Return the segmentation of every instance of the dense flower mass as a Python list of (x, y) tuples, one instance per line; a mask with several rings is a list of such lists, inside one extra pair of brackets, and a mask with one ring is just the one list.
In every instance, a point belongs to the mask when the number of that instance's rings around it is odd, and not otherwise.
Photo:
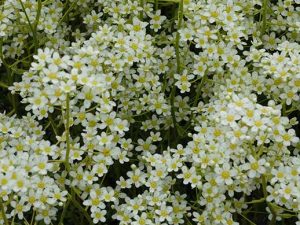
[(18, 224), (60, 224), (183, 225), (291, 224), (300, 225), (300, 147), (298, 122), (300, 109), (300, 0), (294, 0), (208, 0), (5, 0), (0, 2), (0, 223), (7, 225)]

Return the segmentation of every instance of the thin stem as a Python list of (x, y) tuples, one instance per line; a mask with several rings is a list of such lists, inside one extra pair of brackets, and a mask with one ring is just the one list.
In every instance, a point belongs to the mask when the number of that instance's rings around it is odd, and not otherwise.
[(10, 117), (11, 116), (15, 113), (15, 109), (13, 109), (6, 115)]
[(196, 107), (198, 103), (199, 98), (201, 93), (201, 90), (204, 85), (205, 82), (207, 78), (207, 73), (205, 73), (201, 80), (202, 81), (198, 84), (196, 92), (196, 96), (193, 103), (193, 107)]
[(9, 66), (4, 58), (3, 53), (3, 38), (0, 38), (0, 58), (2, 62), (6, 69), (7, 71), (8, 69), (10, 65)]
[(180, 35), (179, 31), (181, 28), (183, 20), (183, 0), (182, 0), (179, 2), (178, 19), (178, 24), (176, 36), (175, 43), (176, 59), (177, 65), (177, 73), (180, 73), (181, 71), (181, 62), (179, 48)]
[(263, 0), (262, 7), (262, 21), (261, 32), (261, 36), (265, 33), (266, 29), (267, 19), (267, 14), (268, 0)]
[(74, 1), (65, 13), (59, 21), (57, 27), (59, 27), (64, 20), (69, 14), (72, 9), (76, 3), (78, 1)]
[(144, 5), (144, 0), (140, 0), (140, 6), (142, 9), (140, 12), (139, 18), (142, 22), (143, 18), (143, 13), (144, 7), (143, 9)]
[(0, 87), (3, 88), (8, 89), (9, 86), (4, 83), (5, 82), (0, 81)]
[(158, 9), (158, 0), (155, 0), (154, 3), (155, 7), (155, 11), (159, 10)]
[[(181, 63), (179, 45), (180, 39), (180, 35), (179, 31), (182, 25), (183, 17), (183, 0), (182, 0), (179, 2), (178, 19), (178, 24), (175, 42), (176, 63), (176, 70), (177, 74), (180, 74), (181, 72)], [(173, 73), (172, 77), (174, 81), (173, 81), (170, 99), (171, 105), (171, 114), (174, 127), (177, 133), (177, 123), (175, 113), (175, 109), (174, 104), (176, 87), (175, 82), (174, 75)]]
[(286, 111), (285, 110), (286, 115), (288, 115), (293, 112), (299, 110), (296, 108), (292, 108), (290, 109)]
[[(275, 210), (272, 205), (268, 202), (267, 203), (267, 204), (272, 214), (272, 218), (269, 224), (270, 225), (275, 225), (276, 223), (276, 217), (277, 215)], [(262, 185), (264, 197), (267, 198), (267, 191), (266, 186), (267, 188), (267, 183), (265, 175), (262, 175)]]
[(282, 115), (284, 116), (288, 115), (286, 113), (286, 104), (284, 101), (282, 104)]
[(19, 0), (20, 3), (23, 11), (24, 11), (25, 16), (29, 26), (32, 33), (35, 46), (35, 51), (38, 47), (38, 43), (36, 35), (36, 32), (31, 23), (29, 17), (23, 4), (22, 0)]
[(244, 203), (246, 204), (253, 204), (260, 203), (266, 201), (266, 198), (261, 198), (259, 199), (247, 202)]
[(252, 225), (257, 225), (254, 223), (249, 219), (241, 213), (237, 213), (244, 218), (248, 223)]
[(69, 94), (67, 94), (66, 101), (66, 127), (65, 125), (66, 133), (66, 144), (67, 146), (65, 158), (65, 164), (67, 171), (70, 171), (69, 157), (70, 153), (70, 130), (69, 132), (70, 126), (70, 99)]
[(38, 6), (36, 18), (34, 28), (34, 30), (35, 42), (36, 40), (35, 45), (35, 52), (37, 52), (37, 48), (39, 47), (39, 44), (38, 44), (36, 36), (37, 36), (37, 28), (39, 23), (40, 15), (41, 15), (42, 1), (40, 0), (38, 0)]
[(50, 114), (49, 117), (48, 117), (51, 124), (52, 129), (53, 129), (55, 135), (58, 136), (58, 130), (57, 132), (58, 129), (54, 121), (53, 120), (52, 116)]
[(30, 225), (33, 225), (36, 211), (34, 209), (33, 212), (31, 219)]
[(90, 216), (84, 208), (79, 204), (75, 198), (75, 196), (71, 196), (71, 200), (76, 208), (82, 212), (82, 213), (86, 219), (87, 219), (89, 224), (92, 225), (93, 223), (92, 218), (91, 220)]
[(68, 199), (64, 206), (62, 214), (60, 218), (60, 220), (58, 224), (59, 225), (63, 225), (63, 221), (67, 211), (68, 207), (70, 203), (70, 199)]
[(8, 219), (7, 219), (4, 207), (2, 200), (0, 200), (0, 205), (3, 221), (4, 219), (4, 224), (7, 225), (9, 225)]

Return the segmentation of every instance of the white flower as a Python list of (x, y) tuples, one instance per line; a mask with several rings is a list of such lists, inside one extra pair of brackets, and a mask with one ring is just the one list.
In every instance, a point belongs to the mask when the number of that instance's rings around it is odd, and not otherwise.
[(266, 172), (266, 170), (264, 166), (266, 165), (266, 160), (264, 158), (257, 160), (251, 155), (248, 157), (247, 157), (249, 161), (250, 162), (246, 163), (242, 166), (244, 170), (246, 170), (249, 177), (250, 178), (260, 177), (260, 175)]
[(230, 164), (226, 163), (221, 167), (217, 167), (216, 166), (215, 171), (218, 175), (216, 179), (217, 183), (221, 183), (219, 184), (226, 183), (224, 184), (229, 185), (233, 183), (233, 178), (237, 175), (237, 171), (236, 169), (231, 167)]

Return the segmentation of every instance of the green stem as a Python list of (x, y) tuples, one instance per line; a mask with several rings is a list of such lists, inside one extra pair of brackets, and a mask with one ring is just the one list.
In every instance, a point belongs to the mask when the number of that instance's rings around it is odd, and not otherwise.
[(182, 0), (179, 2), (178, 19), (178, 24), (176, 36), (175, 43), (176, 58), (177, 66), (177, 73), (179, 74), (181, 71), (181, 63), (179, 47), (180, 35), (179, 30), (181, 29), (183, 18), (183, 0)]
[[(37, 37), (37, 28), (39, 23), (40, 15), (41, 15), (42, 1), (40, 0), (38, 0), (38, 6), (36, 18), (34, 28), (34, 33), (35, 37)], [(35, 46), (35, 54), (37, 51), (38, 46), (39, 48), (39, 42), (38, 44), (37, 40), (36, 38)]]
[[(183, 17), (183, 0), (182, 0), (179, 2), (178, 19), (178, 24), (176, 36), (175, 40), (175, 44), (176, 62), (176, 70), (177, 74), (180, 74), (181, 72), (181, 63), (179, 45), (180, 39), (180, 35), (179, 31), (182, 25)], [(171, 114), (174, 127), (177, 133), (177, 123), (175, 113), (175, 109), (174, 104), (176, 87), (175, 84), (174, 73), (172, 76), (173, 81), (170, 99), (171, 107)]]
[(257, 225), (254, 223), (249, 219), (241, 213), (237, 213), (244, 218), (248, 223), (252, 225)]
[(9, 86), (4, 83), (5, 82), (0, 81), (0, 87), (3, 88), (8, 89)]
[(3, 38), (0, 38), (0, 58), (2, 62), (6, 69), (7, 70), (8, 70), (10, 65), (9, 66), (4, 58), (3, 53)]
[(286, 115), (288, 115), (293, 112), (299, 110), (296, 108), (292, 108), (290, 109), (286, 111), (285, 110)]
[(8, 219), (7, 219), (4, 207), (2, 200), (0, 200), (0, 206), (2, 215), (4, 222), (5, 225), (9, 225)]
[(196, 107), (198, 103), (199, 98), (201, 93), (201, 90), (204, 85), (205, 82), (207, 78), (207, 73), (205, 73), (201, 80), (202, 81), (198, 84), (196, 92), (196, 96), (193, 103), (193, 107)]
[(59, 225), (63, 225), (63, 221), (67, 211), (68, 207), (70, 203), (70, 200), (68, 199), (64, 206), (62, 214), (60, 218), (60, 220), (58, 224)]
[(58, 129), (51, 115), (48, 116), (48, 117), (52, 128), (54, 132), (55, 135), (58, 136)]
[[(277, 215), (275, 210), (272, 205), (268, 202), (267, 203), (267, 204), (272, 214), (272, 219), (269, 224), (270, 225), (275, 225), (276, 223), (276, 217)], [(262, 186), (263, 190), (264, 198), (267, 198), (267, 194), (268, 195), (266, 187), (267, 187), (267, 183), (265, 175), (262, 175)]]
[(261, 36), (265, 33), (266, 29), (267, 19), (267, 14), (268, 0), (263, 0), (262, 7), (262, 21), (261, 32)]
[(142, 22), (143, 19), (143, 15), (144, 11), (143, 13), (144, 7), (144, 0), (140, 0), (140, 6), (142, 9), (140, 12), (139, 18)]
[(261, 203), (266, 201), (266, 198), (261, 198), (259, 199), (247, 202), (244, 203), (246, 204), (252, 204)]
[(286, 113), (286, 104), (284, 101), (282, 104), (282, 115), (284, 116), (288, 115)]
[(57, 26), (58, 28), (61, 24), (69, 14), (72, 9), (75, 5), (77, 1), (74, 1), (65, 13), (59, 21)]
[(35, 210), (34, 210), (32, 215), (30, 225), (33, 225), (35, 216)]
[(70, 130), (69, 132), (70, 126), (70, 99), (69, 94), (67, 94), (66, 101), (66, 127), (65, 125), (66, 133), (66, 144), (67, 146), (65, 158), (65, 164), (67, 171), (70, 171), (69, 157), (70, 153)]
[(82, 213), (87, 220), (90, 225), (94, 224), (93, 223), (92, 218), (91, 220), (90, 216), (84, 208), (79, 204), (75, 198), (75, 196), (71, 196), (71, 200), (76, 208)]
[(158, 0), (155, 0), (154, 3), (155, 7), (155, 11), (159, 10), (158, 9)]
[[(19, 0), (20, 3), (23, 11), (24, 11), (25, 16), (28, 23), (30, 29), (32, 33), (35, 46), (35, 51), (36, 51), (38, 47), (38, 43), (36, 35), (36, 32), (31, 23), (29, 17), (23, 4), (22, 0)], [(37, 14), (39, 14), (38, 12)]]

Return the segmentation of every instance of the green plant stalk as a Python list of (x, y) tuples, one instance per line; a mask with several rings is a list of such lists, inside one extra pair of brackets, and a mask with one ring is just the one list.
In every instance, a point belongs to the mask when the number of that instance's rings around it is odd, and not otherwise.
[[(181, 0), (157, 0), (158, 1), (159, 1), (160, 4), (164, 4), (164, 5), (168, 4), (179, 3), (180, 1)], [(156, 0), (150, 0), (146, 0), (148, 1), (146, 2), (155, 3)]]
[[(19, 0), (20, 3), (23, 11), (24, 11), (25, 16), (27, 21), (29, 25), (29, 27), (32, 33), (35, 47), (35, 51), (37, 50), (38, 46), (38, 44), (36, 32), (35, 28), (33, 27), (31, 23), (25, 8), (23, 4), (22, 0)], [(38, 14), (37, 12), (37, 18), (38, 16), (39, 12)]]
[(27, 62), (24, 60), (29, 59), (34, 55), (32, 54), (31, 54), (27, 56), (14, 62), (14, 63), (9, 65), (9, 68), (12, 68), (16, 66), (17, 64)]
[(49, 121), (53, 130), (55, 135), (58, 136), (58, 129), (51, 115), (48, 116), (49, 120)]
[(254, 204), (261, 203), (266, 201), (266, 198), (261, 198), (259, 199), (247, 202), (244, 203), (246, 204)]
[(75, 198), (74, 192), (75, 194), (76, 192), (72, 187), (72, 195), (70, 195), (70, 198), (74, 205), (84, 216), (88, 221), (89, 224), (92, 225), (93, 223), (93, 222), (90, 216), (87, 212), (78, 202)]
[(66, 131), (66, 148), (65, 162), (65, 166), (68, 172), (69, 171), (70, 171), (69, 157), (70, 153), (70, 121), (70, 99), (69, 94), (67, 94), (66, 99), (66, 119), (65, 117), (66, 123), (65, 127)]
[(267, 12), (268, 4), (268, 0), (263, 0), (262, 7), (262, 21), (261, 32), (261, 36), (265, 33), (266, 29), (267, 19)]
[(181, 62), (179, 48), (180, 35), (179, 31), (181, 28), (183, 20), (183, 0), (182, 0), (179, 2), (178, 19), (178, 24), (176, 36), (175, 43), (176, 59), (177, 66), (176, 69), (177, 73), (181, 73)]
[(284, 101), (283, 100), (282, 107), (282, 114), (283, 116), (287, 116), (286, 111), (286, 105)]
[(0, 81), (0, 87), (3, 88), (8, 89), (9, 86), (4, 83), (5, 82)]
[[(201, 81), (198, 85), (196, 90), (196, 94), (195, 98), (193, 102), (193, 107), (196, 107), (198, 103), (198, 101), (200, 97), (201, 90), (205, 82), (206, 80), (207, 82), (207, 75), (206, 72), (202, 78), (201, 77)], [(194, 118), (194, 114), (191, 114), (191, 117), (188, 124), (184, 127), (184, 130), (187, 131), (191, 125), (192, 121)]]
[(144, 0), (140, 0), (140, 6), (142, 9), (140, 12), (139, 18), (142, 22), (143, 18), (143, 12)]
[(2, 215), (4, 222), (5, 225), (9, 225), (8, 219), (7, 218), (5, 212), (4, 206), (2, 200), (0, 200), (0, 206)]
[[(270, 225), (275, 225), (276, 223), (276, 216), (277, 216), (276, 212), (273, 207), (270, 203), (266, 201), (269, 208), (271, 212), (273, 217), (272, 218), (272, 219), (269, 224)], [(264, 198), (267, 198), (267, 191), (266, 186), (267, 188), (267, 183), (265, 175), (262, 175), (262, 186), (263, 190)]]
[[(42, 5), (42, 1), (40, 0), (38, 0), (38, 8), (36, 18), (34, 28), (34, 32), (36, 38), (37, 35), (37, 28), (38, 26), (41, 13)], [(39, 46), (39, 43), (37, 42), (35, 42), (35, 53), (36, 53)]]
[[(182, 25), (183, 17), (183, 0), (182, 0), (179, 2), (178, 19), (178, 24), (176, 36), (175, 40), (175, 44), (176, 62), (176, 70), (177, 74), (180, 74), (181, 72), (181, 63), (179, 47), (180, 35), (179, 31)], [(175, 109), (174, 104), (176, 87), (175, 84), (174, 74), (173, 73), (172, 77), (174, 81), (173, 81), (170, 99), (171, 105), (171, 114), (174, 127), (177, 133), (177, 123), (175, 113)]]
[[(1, 82), (0, 87), (4, 88), (8, 88), (9, 86), (13, 84), (14, 78), (13, 79), (14, 73), (15, 72), (11, 71), (10, 66), (6, 61), (4, 58), (3, 53), (3, 40), (4, 39), (0, 38), (0, 58), (5, 68), (8, 75), (8, 84)], [(16, 96), (10, 93), (9, 95), (11, 99), (10, 100), (13, 106), (13, 113), (17, 113), (17, 103)]]
[(242, 217), (251, 225), (257, 225), (254, 223), (249, 219), (241, 213), (237, 213)]
[(60, 218), (60, 220), (58, 224), (59, 225), (63, 225), (63, 221), (65, 216), (67, 212), (68, 207), (70, 203), (70, 199), (68, 199), (64, 206), (62, 214)]
[(155, 11), (159, 10), (158, 9), (158, 1), (160, 0), (155, 0), (154, 3), (155, 7)]
[(201, 91), (201, 90), (204, 85), (205, 80), (206, 82), (207, 77), (207, 73), (205, 73), (201, 80), (200, 84), (197, 86), (196, 95), (196, 96), (193, 103), (193, 107), (196, 107), (197, 106)]
[(0, 38), (0, 58), (2, 62), (6, 69), (7, 71), (9, 67), (9, 66), (6, 62), (5, 58), (4, 60), (3, 51), (3, 38)]
[(61, 24), (69, 14), (72, 9), (74, 6), (76, 2), (77, 1), (74, 1), (65, 13), (59, 21), (57, 26), (58, 28)]
[(35, 23), (34, 28), (34, 32), (37, 33), (37, 27), (39, 23), (40, 15), (41, 15), (42, 1), (40, 0), (38, 0), (38, 7)]

